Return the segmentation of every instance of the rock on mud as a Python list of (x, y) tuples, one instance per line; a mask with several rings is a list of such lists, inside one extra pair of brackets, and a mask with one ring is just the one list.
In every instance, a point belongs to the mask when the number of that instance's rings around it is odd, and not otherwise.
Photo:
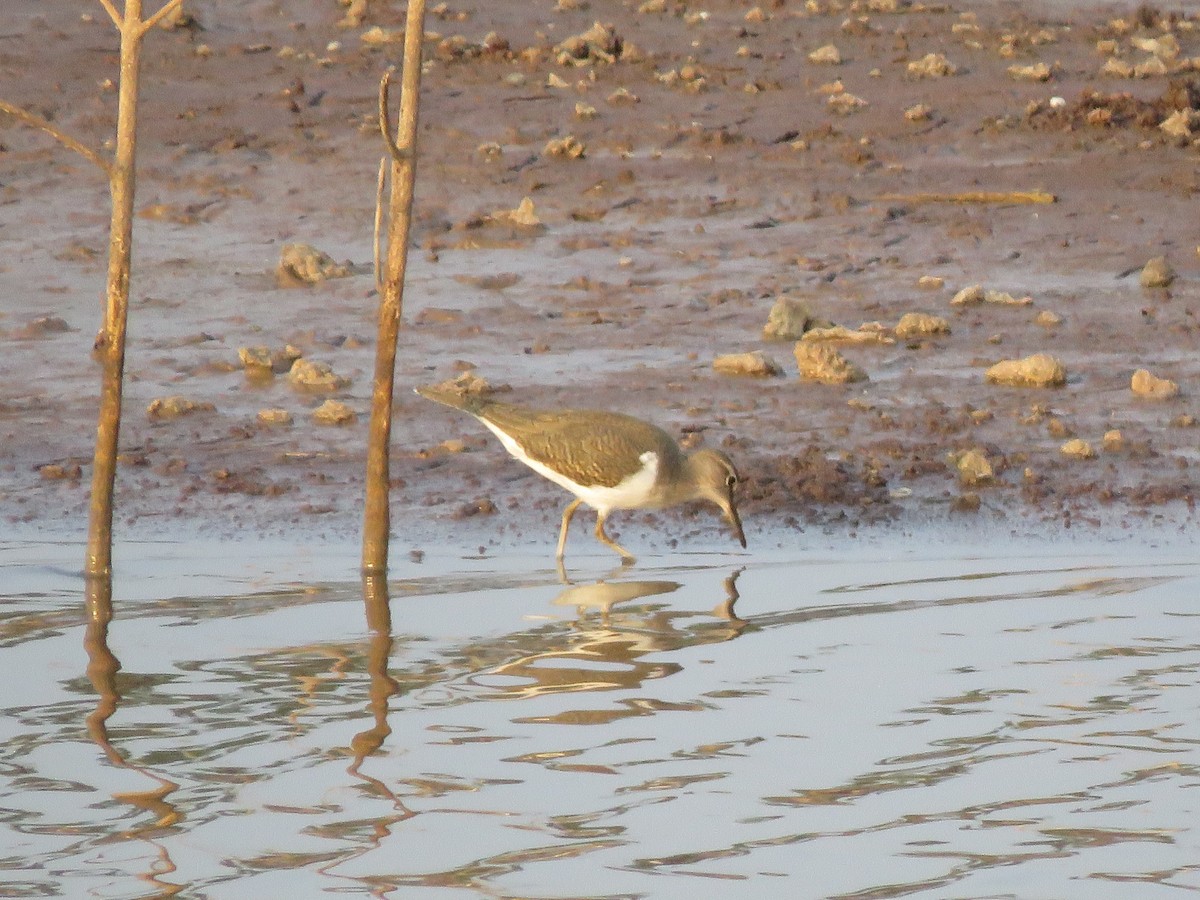
[(795, 346), (794, 353), (800, 375), (804, 379), (825, 384), (843, 384), (867, 380), (868, 376), (861, 368), (846, 359), (837, 351), (826, 344), (798, 342)]
[(1081, 459), (1091, 459), (1095, 457), (1096, 453), (1092, 447), (1086, 440), (1075, 438), (1064, 443), (1060, 448), (1060, 453), (1068, 458)]
[(293, 424), (292, 414), (287, 410), (282, 408), (263, 408), (257, 414), (257, 419), (260, 424), (271, 426), (285, 426)]
[(887, 334), (887, 329), (878, 323), (865, 323), (855, 330), (837, 325), (810, 327), (800, 339), (807, 342), (837, 342), (853, 344), (878, 344), (889, 345), (894, 344), (894, 339)]
[(339, 426), (351, 424), (357, 421), (357, 414), (348, 406), (340, 401), (329, 399), (311, 413), (312, 420), (317, 424)]
[(948, 323), (944, 318), (919, 312), (911, 312), (903, 315), (895, 327), (894, 332), (899, 339), (908, 339), (932, 335), (949, 334), (951, 329)]
[(799, 340), (807, 329), (816, 324), (811, 307), (804, 300), (788, 297), (779, 297), (769, 312), (767, 322), (763, 329), (764, 339)]
[(986, 380), (991, 383), (1011, 386), (1032, 387), (1051, 387), (1065, 385), (1067, 371), (1059, 360), (1048, 354), (1035, 354), (1024, 358), (1006, 360), (996, 363), (986, 371)]
[(991, 289), (984, 289), (981, 285), (977, 284), (961, 289), (950, 301), (951, 305), (956, 306), (970, 305), (980, 303), (1015, 306), (1025, 306), (1032, 303), (1032, 297), (1028, 296), (1017, 298), (1008, 293)]
[(1138, 369), (1131, 378), (1131, 389), (1134, 394), (1149, 399), (1160, 400), (1171, 399), (1178, 396), (1180, 391), (1178, 384), (1171, 380), (1155, 376), (1145, 369)]
[(291, 345), (287, 345), (283, 349), (273, 352), (267, 346), (258, 345), (249, 347), (241, 347), (238, 351), (239, 359), (247, 373), (251, 375), (270, 375), (288, 373), (296, 360), (302, 357), (302, 351)]
[(1142, 269), (1139, 279), (1142, 286), (1148, 288), (1168, 287), (1175, 280), (1175, 273), (1172, 267), (1163, 255), (1149, 260)]
[(937, 78), (949, 76), (956, 74), (958, 68), (942, 54), (930, 52), (920, 59), (908, 62), (906, 70), (909, 77), (921, 79), (928, 78)]
[(961, 483), (968, 486), (975, 486), (989, 483), (993, 481), (995, 476), (994, 468), (983, 451), (976, 449), (970, 449), (958, 455), (955, 461), (955, 466)]
[(171, 419), (199, 412), (210, 412), (215, 411), (215, 406), (212, 402), (192, 400), (181, 396), (176, 395), (167, 397), (154, 399), (147, 407), (147, 416), (152, 421), (159, 421)]
[(316, 284), (331, 278), (345, 277), (351, 274), (349, 263), (338, 264), (327, 254), (309, 245), (301, 243), (283, 244), (279, 265), (276, 270), (277, 282), (283, 286), (292, 286), (304, 284)]
[(350, 379), (336, 374), (328, 364), (321, 362), (316, 362), (301, 358), (294, 361), (288, 376), (290, 383), (299, 388), (323, 391), (331, 391), (344, 389), (351, 384)]
[(716, 357), (713, 362), (713, 368), (719, 373), (731, 375), (741, 375), (761, 377), (774, 377), (782, 374), (782, 369), (774, 360), (761, 351), (727, 354)]

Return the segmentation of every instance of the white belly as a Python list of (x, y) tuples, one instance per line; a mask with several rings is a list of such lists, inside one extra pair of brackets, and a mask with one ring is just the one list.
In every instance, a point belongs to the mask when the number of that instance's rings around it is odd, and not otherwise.
[(581, 499), (584, 503), (602, 513), (615, 509), (632, 509), (645, 507), (655, 485), (659, 463), (658, 456), (654, 451), (647, 451), (639, 457), (642, 468), (613, 487), (595, 485), (591, 486), (578, 484), (541, 463), (528, 457), (517, 443), (486, 420), (480, 419), (498, 438), (507, 451), (514, 457), (547, 479), (559, 485)]

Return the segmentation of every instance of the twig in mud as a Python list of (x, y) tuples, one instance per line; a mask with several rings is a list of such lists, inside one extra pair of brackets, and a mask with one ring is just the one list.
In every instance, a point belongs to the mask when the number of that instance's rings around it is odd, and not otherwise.
[(1052, 204), (1058, 200), (1056, 195), (1042, 191), (1014, 191), (1010, 192), (966, 191), (968, 192), (946, 193), (889, 194), (882, 195), (879, 199), (888, 202), (921, 203), (943, 203), (1022, 204)]

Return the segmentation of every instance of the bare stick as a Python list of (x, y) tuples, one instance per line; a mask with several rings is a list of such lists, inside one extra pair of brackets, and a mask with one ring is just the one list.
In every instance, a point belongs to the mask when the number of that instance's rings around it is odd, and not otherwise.
[(1013, 204), (1051, 204), (1057, 201), (1056, 195), (1042, 191), (991, 192), (984, 191), (967, 191), (969, 192), (948, 193), (886, 194), (879, 197), (881, 201), (912, 203), (935, 203), (939, 202), (954, 203)]
[(383, 287), (381, 267), (381, 229), (383, 213), (383, 197), (386, 180), (388, 164), (388, 157), (381, 157), (377, 181), (377, 189), (373, 236), (373, 255), (375, 286), (378, 293), (382, 295)]
[(181, 5), (184, 0), (169, 0), (156, 13), (142, 23), (139, 29), (140, 33), (139, 36), (143, 36), (153, 27), (165, 17)]
[(27, 124), (45, 131), (65, 146), (81, 155), (98, 166), (107, 175), (111, 175), (111, 163), (98, 153), (60, 130), (47, 120), (35, 114), (0, 99), (0, 109)]
[(383, 269), (371, 419), (368, 440), (362, 567), (366, 575), (387, 575), (390, 524), (389, 496), (390, 464), (389, 458), (396, 350), (401, 317), (415, 174), (415, 147), (418, 116), (425, 6), (424, 0), (408, 0), (402, 79), (401, 110), (395, 138), (391, 136), (387, 103), (389, 72), (383, 75), (380, 91), (380, 125), (391, 162), (391, 187), (389, 201), (386, 252)]

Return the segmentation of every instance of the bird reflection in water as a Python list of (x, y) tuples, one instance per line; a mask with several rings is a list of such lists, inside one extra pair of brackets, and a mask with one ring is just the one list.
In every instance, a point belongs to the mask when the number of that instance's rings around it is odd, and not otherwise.
[[(604, 581), (568, 587), (552, 603), (575, 609), (577, 615), (566, 646), (525, 655), (490, 670), (472, 681), (490, 686), (504, 697), (513, 699), (560, 693), (632, 689), (683, 670), (681, 664), (663, 659), (663, 654), (684, 648), (724, 642), (738, 636), (749, 624), (733, 612), (738, 596), (736, 584), (741, 568), (724, 579), (725, 598), (708, 613), (675, 609), (664, 604), (632, 602), (673, 592), (681, 585), (672, 581)], [(552, 720), (576, 723), (609, 721), (628, 715), (646, 714), (639, 704), (662, 705), (657, 701), (637, 701), (623, 710), (572, 711), (554, 716)]]
[(187, 886), (162, 881), (160, 877), (176, 871), (176, 867), (165, 847), (154, 838), (181, 822), (183, 817), (179, 809), (167, 799), (180, 785), (132, 762), (110, 740), (107, 724), (119, 707), (121, 696), (117, 684), (117, 675), (121, 668), (120, 662), (108, 645), (108, 629), (113, 617), (111, 577), (94, 577), (87, 579), (85, 597), (87, 620), (83, 644), (88, 658), (87, 676), (97, 694), (97, 706), (86, 718), (87, 734), (113, 766), (137, 772), (158, 784), (148, 791), (117, 792), (112, 795), (115, 800), (150, 814), (153, 821), (133, 828), (122, 829), (114, 836), (123, 839), (135, 838), (144, 840), (154, 848), (156, 860), (149, 871), (139, 874), (139, 878), (153, 885), (161, 897), (175, 896)]

